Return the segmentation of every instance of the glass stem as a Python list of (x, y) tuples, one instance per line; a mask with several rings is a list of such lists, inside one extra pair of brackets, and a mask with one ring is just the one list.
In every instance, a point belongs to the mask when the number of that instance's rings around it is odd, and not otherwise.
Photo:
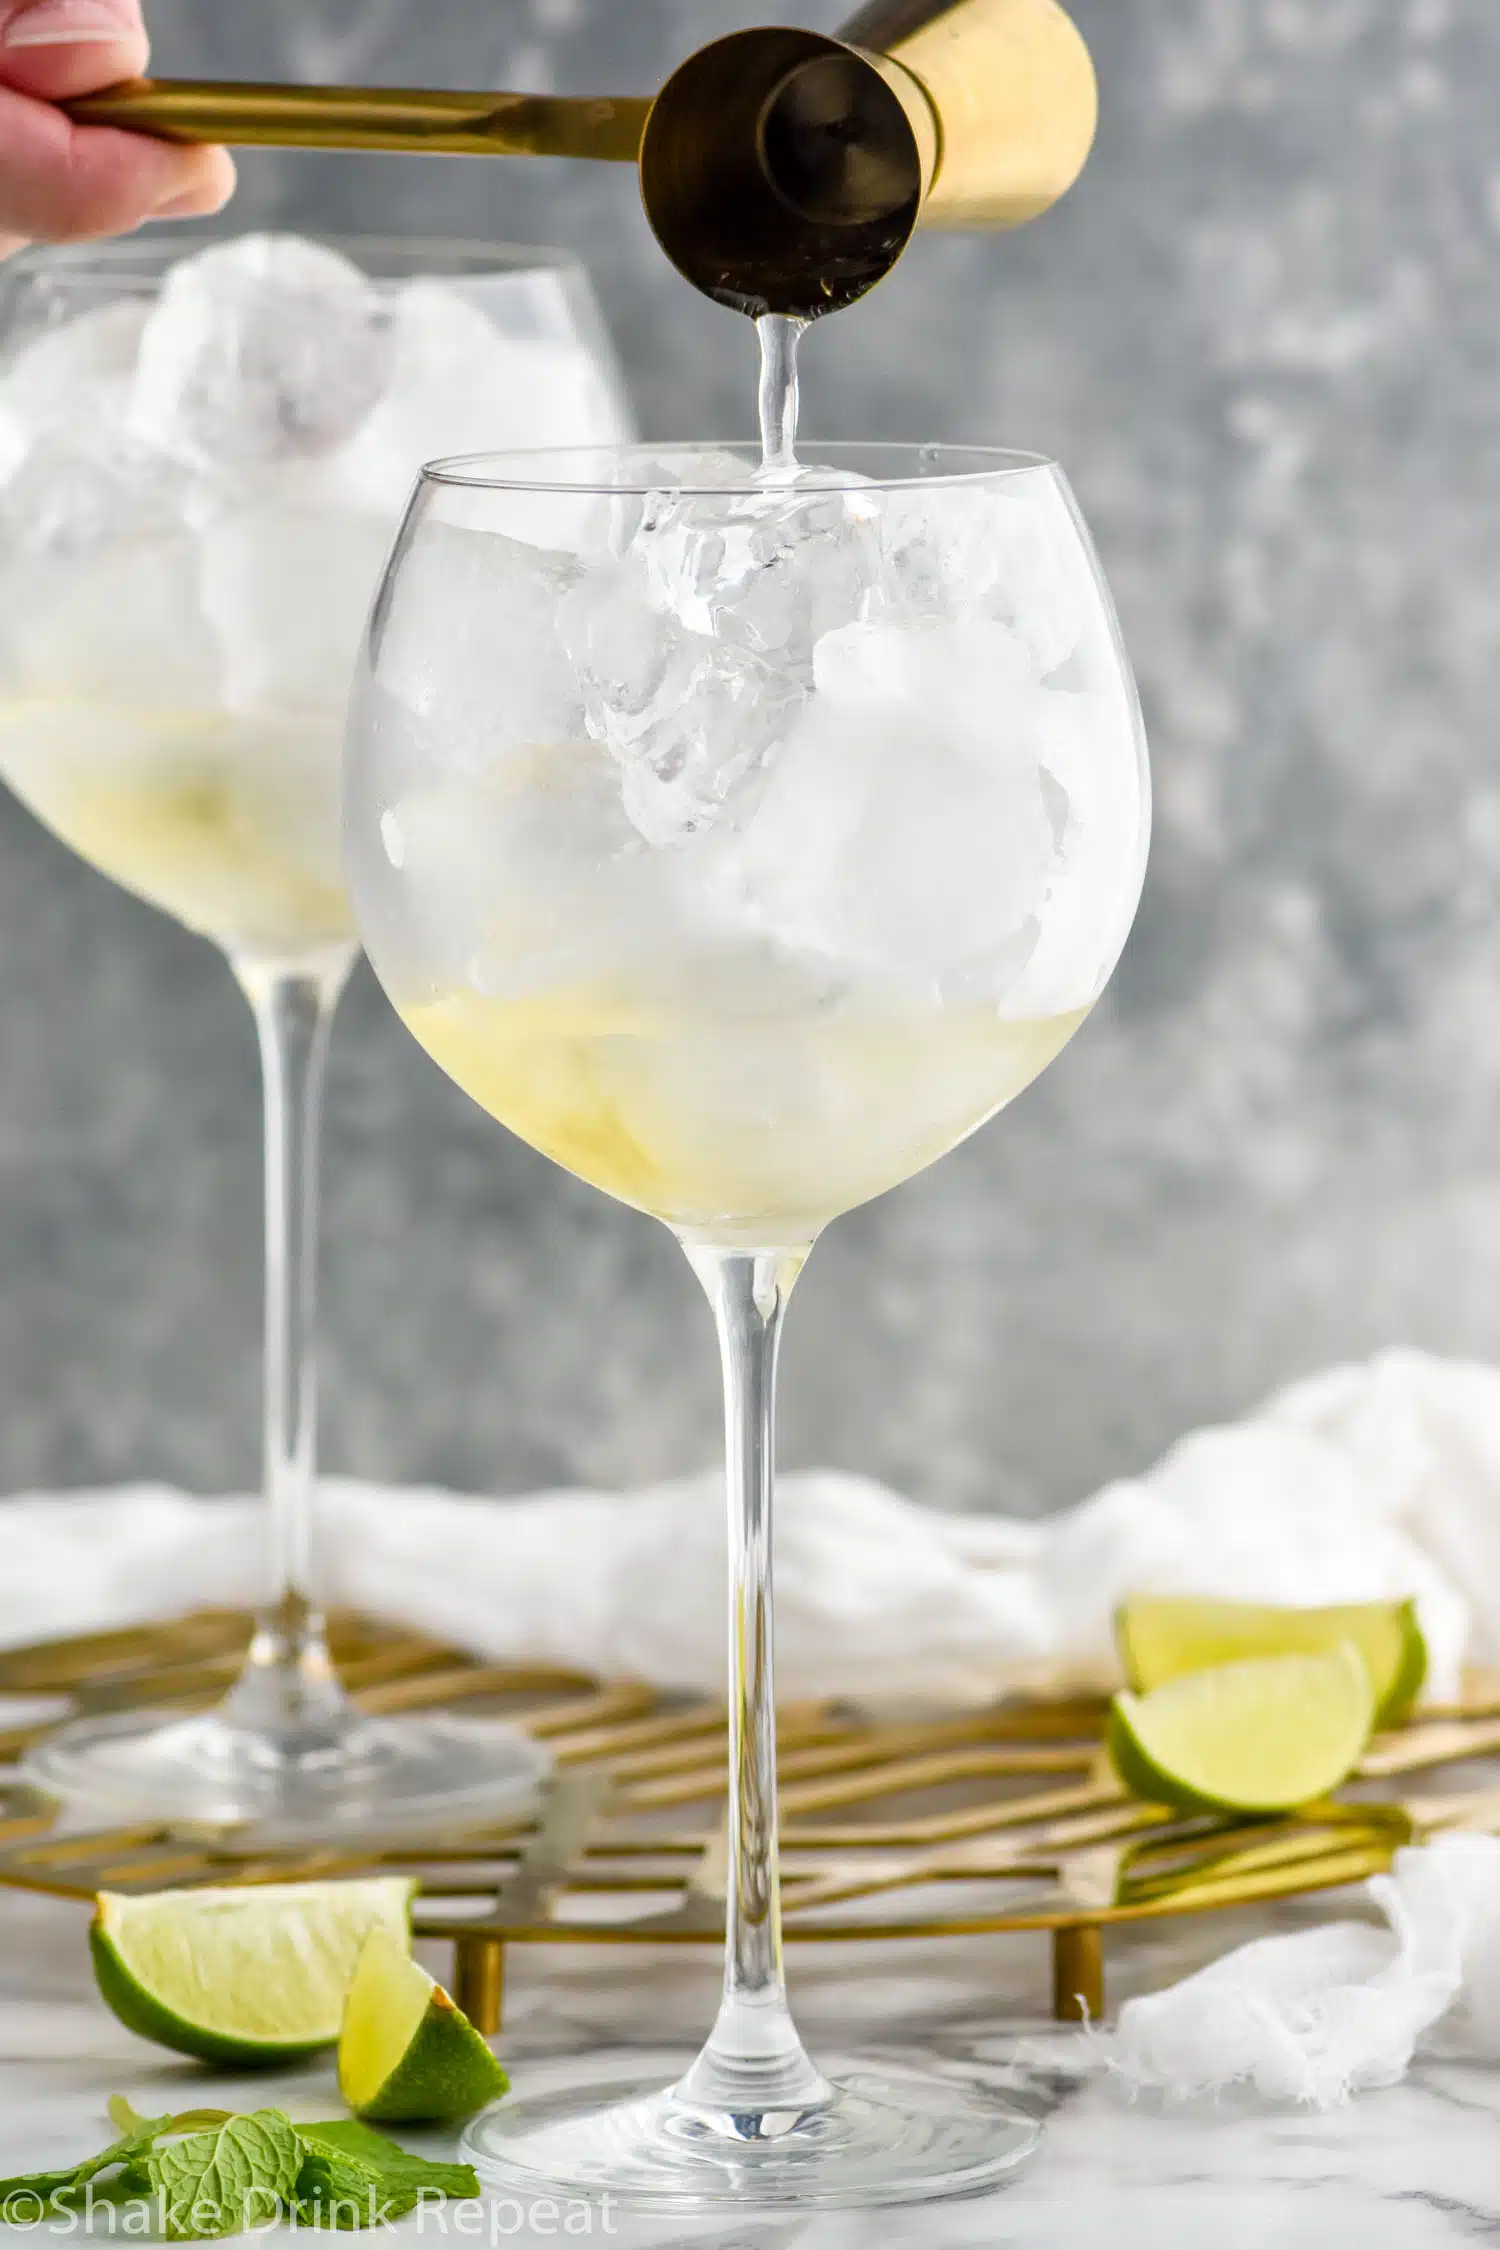
[(353, 957), (342, 950), (317, 964), (288, 968), (238, 963), (235, 969), (255, 1015), (262, 1061), (265, 1147), (264, 1486), (269, 1538), (269, 1588), (243, 1672), (225, 1710), (232, 1724), (262, 1738), (267, 1755), (280, 1760), (313, 1757), (336, 1748), (349, 1722), (349, 1708), (329, 1658), (314, 1562), (314, 1502), (316, 1411), (315, 1333), (320, 1123), (329, 1029)]
[(725, 1971), (722, 2005), (709, 2042), (677, 2089), (678, 2099), (713, 2115), (720, 2128), (747, 2140), (774, 2137), (833, 2092), (808, 2059), (790, 2017), (785, 1990), (779, 1892), (773, 1656), (772, 1521), (776, 1368), (783, 1311), (807, 1252), (722, 1250), (690, 1245), (687, 1252), (715, 1313), (724, 1375), (729, 1546), (729, 1762)]

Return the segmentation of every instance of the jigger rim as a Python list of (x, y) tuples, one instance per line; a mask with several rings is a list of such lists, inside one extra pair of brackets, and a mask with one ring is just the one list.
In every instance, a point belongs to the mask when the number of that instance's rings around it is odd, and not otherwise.
[[(781, 489), (799, 497), (797, 486), (781, 487), (758, 478), (760, 441), (741, 439), (650, 441), (541, 448), (500, 448), (438, 458), (421, 465), (420, 482), (449, 488), (566, 495), (643, 496), (664, 490), (696, 497), (766, 497)], [(854, 491), (928, 490), (980, 485), (1041, 472), (1062, 473), (1052, 456), (1026, 450), (957, 441), (836, 440), (799, 445), (800, 467), (844, 466), (851, 456), (899, 456), (907, 462), (932, 463), (923, 471), (867, 476)], [(735, 453), (746, 461), (743, 482), (679, 483), (656, 474), (618, 480), (599, 474), (599, 463), (639, 458), (660, 468), (675, 454), (697, 455)], [(561, 471), (570, 460), (589, 473), (570, 476)]]

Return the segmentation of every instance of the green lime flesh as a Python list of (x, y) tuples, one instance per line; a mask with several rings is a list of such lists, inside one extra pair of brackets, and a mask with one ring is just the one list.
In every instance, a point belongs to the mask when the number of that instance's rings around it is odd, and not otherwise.
[(338, 2038), (346, 1993), (367, 1934), (378, 1925), (402, 1948), (409, 1946), (409, 1911), (414, 1881), (392, 1877), (359, 1881), (195, 1889), (131, 1896), (100, 1892), (89, 1935), (100, 1995), (128, 2028), (150, 2041), (201, 2059), (234, 2065), (276, 2064), (329, 2048)]
[(1358, 1647), (1346, 1642), (1327, 1652), (1248, 1659), (1183, 1676), (1142, 1697), (1125, 1690), (1112, 1703), (1107, 1735), (1108, 1752), (1119, 1779), (1134, 1795), (1185, 1811), (1272, 1813), (1313, 1801), (1337, 1787), (1355, 1767), (1371, 1732), (1375, 1713), (1374, 1690)]

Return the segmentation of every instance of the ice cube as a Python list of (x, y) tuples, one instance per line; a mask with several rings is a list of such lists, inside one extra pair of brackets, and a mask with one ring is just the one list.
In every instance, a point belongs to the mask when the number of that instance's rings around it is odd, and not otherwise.
[(23, 338), (5, 364), (2, 381), (7, 392), (31, 393), (40, 401), (69, 406), (104, 387), (127, 386), (133, 376), (151, 305), (147, 299), (133, 298), (116, 301), (67, 318), (59, 319)]
[(1147, 830), (1146, 781), (1137, 743), (1137, 714), (1129, 691), (1077, 692), (1048, 687), (1038, 698), (1039, 745), (1044, 768), (1053, 785), (1052, 802), (1059, 854), (1050, 878), (1036, 946), (1019, 973), (998, 995), (1005, 1013), (1015, 1016), (1052, 1016), (1092, 1004), (1106, 983), (1133, 920), (1143, 870)]
[(679, 498), (743, 486), (753, 470), (745, 458), (725, 448), (680, 446), (657, 453), (642, 445), (611, 464), (601, 463), (611, 483), (621, 488), (596, 504), (588, 521), (588, 536), (579, 542), (579, 551), (595, 558), (606, 555), (619, 559), (628, 551), (648, 513), (657, 514), (669, 496)]
[(745, 485), (754, 476), (754, 463), (726, 447), (681, 444), (658, 452), (644, 444), (632, 449), (615, 467), (613, 482), (635, 488), (640, 498), (674, 492), (685, 498), (697, 493), (719, 491)]
[[(443, 282), (422, 281), (401, 289), (393, 305), (390, 374), (385, 394), (350, 449), (349, 472), (392, 514), (402, 507), (422, 464), (435, 458), (489, 450), (614, 443), (629, 434), (622, 405), (594, 356), (581, 344), (547, 336), (508, 336), (491, 320), (478, 300)], [(557, 534), (545, 527), (538, 532), (538, 544), (557, 545)]]
[(414, 466), (437, 453), (613, 443), (624, 434), (621, 409), (594, 356), (581, 344), (551, 337), (508, 334), (491, 320), (479, 300), (439, 281), (415, 283), (401, 292), (395, 309), (395, 355), (386, 408), (410, 433)]
[(198, 604), (196, 554), (187, 537), (145, 539), (133, 550), (112, 549), (65, 569), (32, 567), (22, 584), (0, 574), (5, 612), (3, 674), (33, 694), (105, 698), (127, 707), (173, 710), (216, 707), (220, 696), (216, 649)]
[(881, 512), (882, 566), (880, 612), (891, 616), (957, 620), (989, 619), (1010, 625), (1026, 644), (1040, 673), (1059, 670), (1076, 648), (1084, 626), (1088, 568), (1077, 525), (1063, 490), (1050, 479), (1027, 475), (976, 486), (948, 485), (938, 491), (916, 484), (883, 495)]
[[(790, 731), (813, 679), (813, 650), (820, 637), (862, 614), (880, 560), (873, 496), (816, 472), (765, 490), (671, 489), (622, 496), (610, 525), (609, 559), (590, 568), (562, 611), (563, 640), (578, 669), (589, 731), (621, 764), (625, 803), (641, 833), (654, 844), (675, 843), (712, 827), (758, 774)], [(744, 482), (745, 466), (736, 456), (707, 454), (703, 472)], [(686, 464), (675, 456), (667, 465), (679, 477)]]
[(490, 995), (573, 981), (618, 970), (622, 946), (644, 945), (671, 905), (622, 809), (618, 778), (601, 748), (586, 741), (536, 747), (497, 758), (486, 772), (429, 782), (395, 799), (381, 817), (378, 849), (387, 866), (371, 866), (360, 883), (376, 955), (399, 964), (403, 982), (445, 991), (460, 985)]
[(140, 437), (216, 468), (239, 468), (324, 454), (349, 440), (383, 394), (391, 359), (390, 323), (380, 293), (355, 264), (329, 248), (288, 235), (257, 234), (226, 241), (185, 259), (171, 270), (144, 329), (131, 407), (131, 425)]
[(823, 639), (815, 653), (815, 692), (769, 773), (760, 803), (722, 856), (721, 878), (736, 910), (770, 936), (857, 974), (882, 974), (946, 992), (992, 992), (1017, 975), (1032, 951), (1058, 852), (1055, 812), (1044, 787), (1032, 666), (1016, 635), (1000, 624), (977, 620), (966, 625), (851, 625)]
[(67, 430), (82, 432), (123, 425), (148, 308), (144, 302), (132, 300), (106, 305), (47, 327), (22, 343), (0, 372), (0, 481), (13, 472), (42, 433)]
[(201, 534), (203, 608), (223, 653), (225, 707), (236, 712), (323, 710), (341, 718), (363, 631), (390, 542), (387, 527), (367, 517), (297, 504), (280, 495), (256, 505), (233, 508), (205, 526)]
[(199, 604), (197, 552), (186, 521), (189, 487), (181, 469), (145, 448), (117, 441), (108, 430), (84, 426), (38, 436), (23, 465), (0, 495), (0, 628), (5, 676), (35, 693), (102, 695), (154, 707), (212, 704), (218, 696), (217, 656)]
[(633, 556), (589, 570), (563, 603), (559, 622), (562, 641), (576, 668), (588, 734), (606, 747), (621, 769), (622, 802), (639, 832), (653, 845), (675, 844), (710, 827), (740, 787), (789, 731), (805, 692), (799, 678), (732, 640), (692, 631), (652, 601), (644, 574)]
[(862, 617), (878, 581), (881, 559), (877, 496), (818, 471), (803, 471), (791, 483), (779, 481), (726, 499), (677, 490), (653, 494), (647, 502), (629, 550), (641, 567), (650, 603), (691, 630), (806, 672), (815, 643), (825, 634)]
[(901, 711), (915, 724), (930, 727), (984, 762), (1007, 754), (1005, 737), (996, 733), (1035, 681), (1035, 667), (1025, 641), (1007, 625), (991, 620), (929, 620), (915, 625), (857, 624), (828, 633), (817, 643), (812, 671), (819, 696), (852, 710)]
[(448, 770), (481, 771), (507, 749), (582, 739), (584, 732), (582, 699), (558, 630), (561, 604), (579, 574), (574, 560), (498, 534), (429, 521), (407, 552), (381, 623), (377, 665), (379, 685), (420, 727), (411, 740), (430, 744), (433, 758)]
[(107, 427), (83, 423), (40, 436), (0, 499), (0, 552), (9, 558), (66, 559), (86, 556), (104, 546), (125, 545), (156, 534), (184, 529), (189, 519), (190, 482), (178, 465)]

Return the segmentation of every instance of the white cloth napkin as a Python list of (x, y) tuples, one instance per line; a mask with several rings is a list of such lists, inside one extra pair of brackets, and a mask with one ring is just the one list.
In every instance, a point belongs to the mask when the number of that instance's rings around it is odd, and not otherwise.
[(1376, 1878), (1367, 1886), (1388, 1927), (1349, 1921), (1251, 1942), (1163, 1992), (1127, 2001), (1112, 2032), (1083, 2034), (1085, 2059), (1116, 2074), (1130, 2087), (1184, 2100), (1244, 2085), (1268, 2101), (1331, 2109), (1362, 2088), (1391, 2085), (1403, 2077), (1424, 2034), (1440, 2023), (1463, 2050), (1500, 2060), (1500, 1838), (1455, 1835), (1396, 1854), (1392, 1876)]
[[(1431, 1654), (1430, 1694), (1451, 1696), (1463, 1661), (1500, 1663), (1500, 1370), (1400, 1351), (1293, 1386), (1242, 1423), (1187, 1435), (1155, 1467), (1039, 1524), (936, 1513), (862, 1478), (825, 1471), (790, 1475), (781, 1482), (776, 1547), (780, 1692), (981, 1702), (1010, 1686), (1094, 1687), (1116, 1682), (1110, 1614), (1126, 1594), (1186, 1591), (1301, 1604), (1416, 1596)], [(326, 1479), (321, 1490), (319, 1540), (325, 1595), (494, 1658), (549, 1661), (711, 1692), (722, 1683), (725, 1544), (720, 1478), (712, 1473), (626, 1495), (571, 1491), (503, 1501)], [(258, 1503), (244, 1498), (207, 1501), (152, 1485), (106, 1491), (5, 1501), (0, 1641), (9, 1644), (251, 1599), (263, 1572)]]

